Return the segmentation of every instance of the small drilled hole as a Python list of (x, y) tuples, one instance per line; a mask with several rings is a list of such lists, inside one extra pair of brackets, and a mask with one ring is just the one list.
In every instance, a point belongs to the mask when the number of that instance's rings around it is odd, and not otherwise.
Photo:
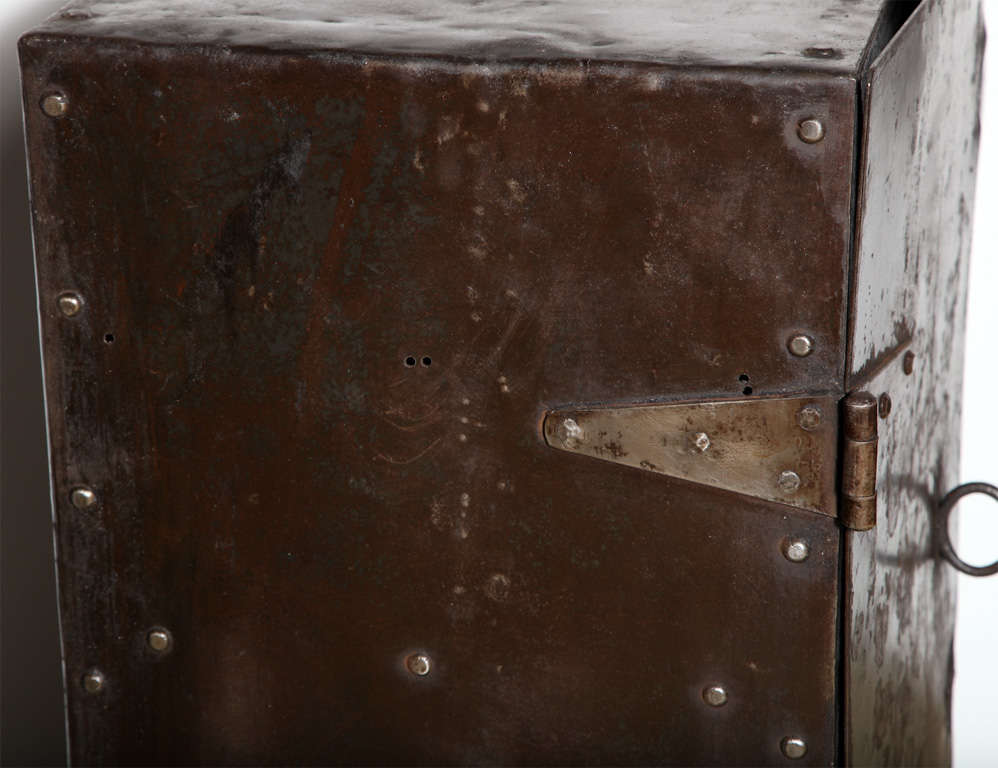
[(741, 383), (746, 384), (750, 381), (750, 379), (748, 375), (743, 373), (738, 378), (738, 379)]
[(428, 356), (424, 356), (422, 359), (422, 365), (425, 367), (429, 367), (432, 363), (432, 359)]
[(115, 337), (113, 334), (109, 333), (104, 335), (104, 342), (107, 344), (111, 344), (115, 341)]
[(745, 386), (742, 391), (744, 395), (751, 395), (753, 392), (753, 388), (750, 386)]
[(416, 364), (416, 360), (414, 357), (410, 356), (406, 358), (404, 362), (407, 367), (414, 367)]

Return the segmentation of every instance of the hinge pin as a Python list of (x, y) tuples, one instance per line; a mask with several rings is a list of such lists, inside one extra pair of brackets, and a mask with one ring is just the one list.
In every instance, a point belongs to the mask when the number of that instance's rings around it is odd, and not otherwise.
[(869, 530), (876, 525), (876, 492), (878, 429), (877, 425), (878, 409), (878, 399), (868, 392), (860, 391), (849, 395), (844, 402), (844, 432), (842, 474), (842, 487), (843, 507), (841, 517), (844, 526), (854, 530)]

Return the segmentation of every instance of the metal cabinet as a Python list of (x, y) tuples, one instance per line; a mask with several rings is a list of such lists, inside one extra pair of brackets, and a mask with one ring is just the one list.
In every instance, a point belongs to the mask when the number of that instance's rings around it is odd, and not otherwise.
[(983, 34), (975, 1), (549, 2), (131, 2), (77, 2), (20, 41), (31, 177), (71, 753), (82, 764), (801, 764), (938, 763), (948, 761), (954, 579), (939, 555), (933, 508), (957, 477), (960, 366)]

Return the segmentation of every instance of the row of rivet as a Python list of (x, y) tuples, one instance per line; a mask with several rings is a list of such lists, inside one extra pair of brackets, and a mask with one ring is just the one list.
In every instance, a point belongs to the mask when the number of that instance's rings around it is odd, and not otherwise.
[[(173, 641), (171, 633), (164, 628), (158, 627), (148, 631), (145, 639), (148, 649), (159, 656), (172, 649)], [(106, 681), (102, 672), (97, 669), (91, 669), (84, 674), (82, 681), (82, 687), (87, 693), (94, 694), (100, 693), (105, 689)]]
[[(146, 645), (155, 654), (164, 654), (172, 648), (172, 634), (164, 628), (154, 628), (146, 634)], [(88, 486), (77, 486), (70, 493), (70, 502), (77, 509), (83, 511), (93, 509), (98, 503), (97, 494)], [(83, 308), (83, 299), (76, 293), (68, 292), (59, 295), (56, 302), (59, 309), (65, 317), (70, 318), (77, 316)], [(104, 690), (106, 683), (103, 673), (97, 669), (91, 669), (83, 675), (82, 686), (87, 693), (96, 694)], [(43, 102), (43, 110), (52, 117), (58, 117), (65, 113), (67, 106), (66, 98), (58, 94), (47, 96)]]
[[(814, 118), (807, 118), (799, 122), (797, 128), (798, 137), (805, 143), (814, 144), (822, 141), (825, 135), (825, 129), (822, 122)], [(41, 107), (44, 113), (50, 117), (57, 118), (65, 116), (69, 110), (69, 101), (65, 94), (54, 92), (43, 97)]]
[[(715, 708), (724, 707), (728, 701), (728, 691), (721, 685), (715, 684), (707, 687), (702, 691), (702, 699), (708, 705)], [(780, 744), (781, 750), (786, 757), (792, 759), (802, 758), (807, 752), (806, 742), (800, 737), (785, 737)]]
[[(426, 653), (416, 653), (407, 657), (405, 661), (406, 667), (411, 674), (420, 677), (426, 677), (432, 670), (432, 661)], [(713, 684), (705, 688), (702, 692), (702, 699), (708, 705), (715, 708), (720, 708), (727, 704), (729, 696), (727, 689), (721, 685)], [(798, 759), (804, 756), (807, 750), (806, 742), (798, 737), (786, 737), (781, 742), (781, 750), (785, 756), (791, 759)], [(807, 544), (801, 541), (795, 541), (789, 543), (785, 551), (787, 558), (796, 562), (804, 561), (808, 554)]]
[[(813, 405), (806, 405), (797, 413), (797, 421), (799, 426), (806, 431), (812, 431), (821, 425), (822, 413), (820, 407)], [(566, 446), (571, 447), (577, 446), (583, 438), (583, 430), (574, 419), (566, 418), (559, 427), (559, 434)], [(792, 494), (800, 488), (802, 480), (799, 474), (792, 470), (783, 470), (776, 479), (777, 486), (785, 493)], [(699, 432), (693, 435), (692, 442), (693, 448), (699, 453), (706, 453), (711, 447), (710, 436), (704, 432)]]
[[(430, 657), (424, 653), (417, 653), (409, 656), (406, 660), (406, 667), (414, 676), (423, 677), (429, 675), (432, 665)], [(723, 686), (715, 684), (705, 688), (702, 693), (703, 702), (712, 707), (717, 708), (725, 706), (728, 701), (728, 692)], [(796, 759), (803, 757), (807, 751), (806, 741), (797, 737), (786, 737), (781, 742), (781, 750), (787, 758)], [(152, 651), (163, 652), (170, 647), (172, 641), (166, 630), (152, 630), (147, 637), (147, 642)], [(93, 694), (101, 692), (105, 686), (104, 676), (97, 670), (91, 670), (84, 677), (83, 684), (86, 691)]]

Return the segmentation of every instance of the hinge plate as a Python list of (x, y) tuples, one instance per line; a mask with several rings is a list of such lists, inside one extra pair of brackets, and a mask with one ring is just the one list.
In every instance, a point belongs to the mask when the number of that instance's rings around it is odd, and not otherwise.
[(629, 406), (555, 409), (546, 414), (543, 430), (546, 441), (553, 448), (793, 506), (832, 516), (836, 515), (836, 468), (838, 412), (836, 397), (780, 397)]

